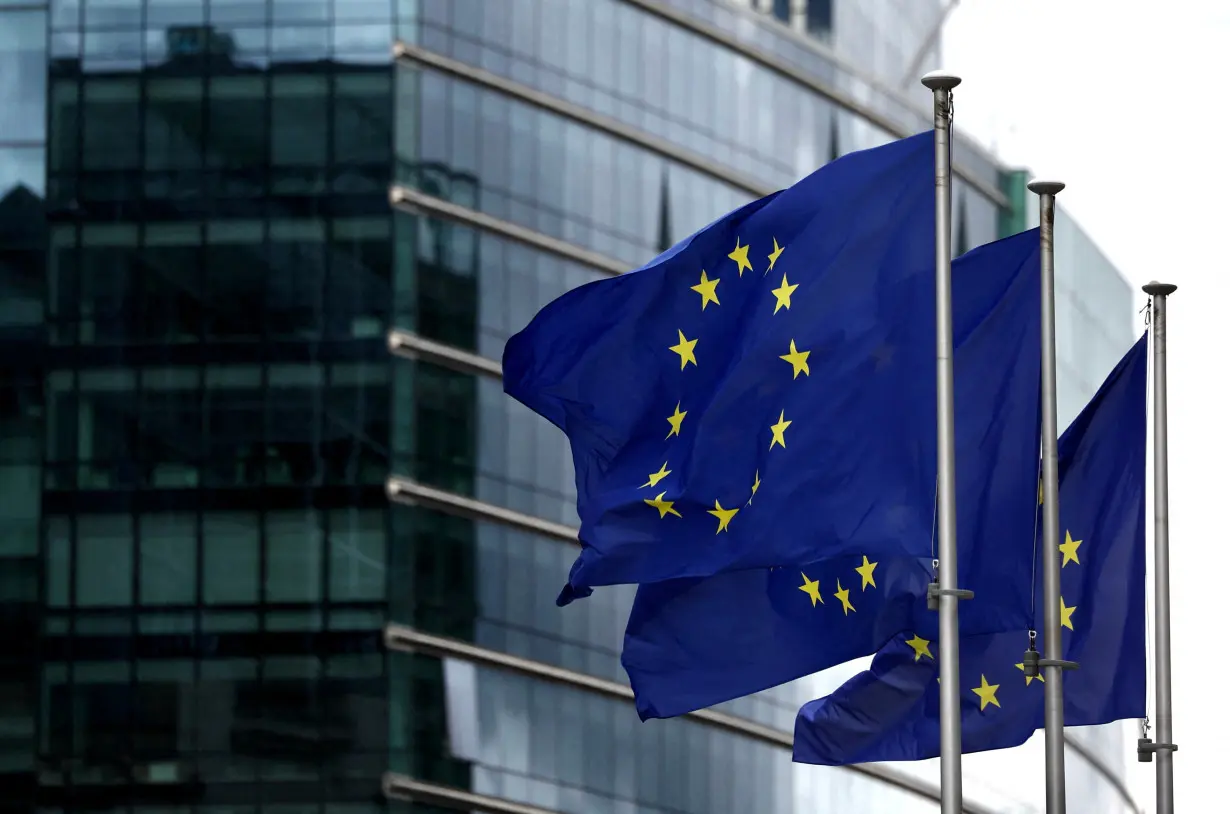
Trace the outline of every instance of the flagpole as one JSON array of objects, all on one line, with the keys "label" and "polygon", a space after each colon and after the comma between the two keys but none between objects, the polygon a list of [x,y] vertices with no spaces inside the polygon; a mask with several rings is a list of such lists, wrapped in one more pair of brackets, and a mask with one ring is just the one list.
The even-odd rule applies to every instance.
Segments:
[{"label": "flagpole", "polygon": [[1153,281],[1142,288],[1151,298],[1151,327],[1153,343],[1154,446],[1154,593],[1155,615],[1155,706],[1157,741],[1148,745],[1149,751],[1157,753],[1156,786],[1156,814],[1174,814],[1173,753],[1177,748],[1173,743],[1170,620],[1167,416],[1166,309],[1168,296],[1177,290],[1177,286]]},{"label": "flagpole", "polygon": [[1034,180],[1027,187],[1039,197],[1040,206],[1041,296],[1041,435],[1043,476],[1042,547],[1044,623],[1044,653],[1038,663],[1044,671],[1046,814],[1064,814],[1066,807],[1064,744],[1063,669],[1074,669],[1077,664],[1063,660],[1059,544],[1058,439],[1054,284],[1054,233],[1055,197],[1065,186],[1062,182]]},{"label": "flagpole", "polygon": [[922,77],[922,84],[933,92],[934,110],[936,232],[936,271],[937,493],[937,536],[938,584],[932,584],[928,598],[930,605],[939,607],[941,814],[959,814],[962,810],[962,758],[960,701],[958,600],[973,597],[971,592],[957,589],[956,501],[951,281],[951,165],[952,90],[962,81],[958,76],[942,71],[933,71]]}]

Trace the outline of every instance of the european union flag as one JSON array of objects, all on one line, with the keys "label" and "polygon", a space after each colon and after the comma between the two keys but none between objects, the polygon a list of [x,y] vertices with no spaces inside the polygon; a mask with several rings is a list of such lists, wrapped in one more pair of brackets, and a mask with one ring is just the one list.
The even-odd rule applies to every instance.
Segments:
[{"label": "european union flag", "polygon": [[[596,585],[649,582],[863,553],[878,556],[928,556],[933,512],[935,460],[933,294],[917,285],[934,257],[933,134],[926,133],[836,160],[787,190],[749,204],[702,229],[639,271],[577,288],[548,305],[505,347],[504,390],[563,429],[572,443],[583,550],[558,601],[562,605]],[[957,420],[990,423],[987,416],[971,415]]]},{"label": "european union flag", "polygon": [[[1078,661],[1082,668],[1064,675],[1065,724],[1077,726],[1098,724],[1144,715],[1146,683],[1144,597],[1144,502],[1145,494],[1147,343],[1143,336],[1116,368],[1059,443],[1062,579],[1061,614],[1064,637],[1064,658]],[[799,762],[827,765],[930,758],[939,755],[939,712],[937,651],[919,651],[915,636],[901,634],[874,658],[871,668],[850,680],[831,695],[804,705],[796,719],[794,759]],[[1028,644],[1026,629],[998,634],[961,637],[961,659],[963,752],[973,752],[1017,746],[1043,725],[1043,680],[1024,677],[1022,655]]]},{"label": "european union flag", "polygon": [[[928,641],[935,641],[936,613],[926,610],[926,588],[932,577],[930,528],[922,528],[918,539],[903,541],[908,548],[928,552],[928,557],[878,556],[871,552],[813,560],[775,569],[755,569],[640,585],[626,631],[622,660],[634,690],[641,718],[669,717],[756,692],[874,652],[903,630],[917,631]],[[962,584],[983,600],[963,603],[960,613],[964,631],[987,632],[1023,627],[1029,621],[1033,523],[1036,507],[1040,350],[1039,233],[1034,230],[975,249],[953,263],[959,570]],[[934,284],[931,267],[914,278],[921,301]]]}]

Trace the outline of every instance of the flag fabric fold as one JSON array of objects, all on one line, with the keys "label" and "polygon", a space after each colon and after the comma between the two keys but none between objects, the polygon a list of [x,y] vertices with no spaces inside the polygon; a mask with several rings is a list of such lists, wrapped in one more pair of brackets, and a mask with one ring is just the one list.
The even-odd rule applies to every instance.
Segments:
[{"label": "flag fabric fold", "polygon": [[[1144,715],[1146,684],[1145,643],[1145,501],[1147,342],[1145,336],[1127,353],[1059,443],[1062,593],[1060,599],[1064,658],[1078,662],[1081,669],[1064,674],[1065,725],[1077,726],[1100,724]],[[805,704],[796,718],[794,759],[799,762],[827,765],[934,758],[939,752],[938,643],[912,632],[901,632],[875,656],[870,669],[854,677],[828,696]],[[962,742],[965,753],[1004,748],[1021,744],[1043,725],[1043,679],[1024,676],[1022,655],[1028,645],[1028,628],[992,634],[961,636],[960,643]],[[1042,616],[1041,566],[1037,570],[1038,618]],[[979,600],[962,604],[962,620]],[[1037,648],[1045,649],[1040,631]]]},{"label": "flag fabric fold", "polygon": [[[750,569],[701,578],[671,580],[640,585],[627,626],[622,657],[642,718],[669,717],[753,693],[877,651],[903,630],[917,631],[934,641],[937,616],[926,609],[926,588],[931,579],[931,525],[935,470],[926,492],[927,523],[902,545],[926,556],[884,556],[871,549],[769,569]],[[971,251],[953,263],[959,566],[961,583],[985,600],[962,605],[963,630],[990,632],[1025,626],[1030,613],[1033,521],[1036,504],[1040,364],[1039,241],[1037,229]],[[925,268],[909,279],[923,308],[935,289],[932,269]],[[934,450],[934,419],[921,433]],[[934,360],[930,356],[926,373],[934,379]]]}]

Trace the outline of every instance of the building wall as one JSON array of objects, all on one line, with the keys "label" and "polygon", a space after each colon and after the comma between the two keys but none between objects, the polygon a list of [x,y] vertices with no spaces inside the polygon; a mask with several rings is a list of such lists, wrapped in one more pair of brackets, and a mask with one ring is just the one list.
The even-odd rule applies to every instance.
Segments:
[{"label": "building wall", "polygon": [[[180,805],[203,812],[370,812],[388,807],[378,792],[385,770],[565,811],[771,812],[815,809],[935,811],[930,801],[854,772],[793,767],[781,745],[686,720],[639,724],[625,703],[461,660],[387,653],[379,636],[388,621],[591,676],[623,681],[617,658],[632,592],[607,589],[563,612],[552,605],[574,550],[518,524],[387,504],[383,483],[389,472],[541,520],[575,524],[575,487],[564,437],[502,394],[498,378],[432,362],[390,361],[384,334],[397,326],[494,364],[506,338],[559,293],[645,259],[737,205],[794,180],[836,156],[930,127],[930,114],[772,18],[773,10],[697,0],[113,0],[0,9],[0,294],[0,485],[0,645],[0,810],[161,812]],[[993,240],[1011,201],[1000,194],[1000,169],[975,145],[956,143],[956,248]],[[723,705],[739,718],[788,731],[798,704],[822,691],[830,675]],[[390,178],[427,202],[389,210]],[[835,2],[827,37],[841,52],[844,6]],[[977,790],[982,800],[1008,812],[1012,796]]]}]

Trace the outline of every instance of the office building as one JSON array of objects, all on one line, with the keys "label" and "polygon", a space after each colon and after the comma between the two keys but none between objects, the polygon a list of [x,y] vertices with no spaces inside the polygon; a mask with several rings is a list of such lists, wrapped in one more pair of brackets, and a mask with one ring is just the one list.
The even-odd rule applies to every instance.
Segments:
[{"label": "office building", "polygon": [[[502,799],[568,812],[935,811],[936,784],[925,766],[866,771],[793,768],[784,744],[795,710],[820,684],[806,681],[723,706],[727,716],[640,724],[621,694],[618,652],[630,591],[608,590],[562,612],[552,602],[575,552],[561,541],[576,521],[570,458],[562,435],[503,396],[497,376],[502,343],[544,303],[575,285],[632,267],[725,211],[794,180],[834,157],[931,126],[924,93],[874,76],[906,68],[934,26],[923,10],[897,15],[895,3],[642,0],[68,0],[0,7],[0,481],[0,811],[367,813],[392,807],[380,784],[386,770],[418,782],[386,789],[448,809],[499,811]],[[956,142],[955,245],[962,250],[995,238],[1025,216],[1004,169],[974,143]],[[1074,300],[1106,325],[1101,355],[1071,354],[1080,383],[1096,382],[1130,315],[1074,279]],[[386,649],[380,636],[390,620],[416,632],[414,656]],[[995,812],[1031,810],[971,779],[970,795]],[[384,482],[393,473],[418,506],[389,505]],[[386,332],[396,328],[402,356],[390,357]]]}]

